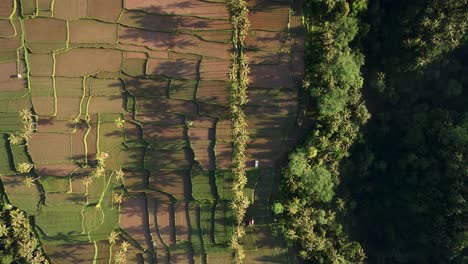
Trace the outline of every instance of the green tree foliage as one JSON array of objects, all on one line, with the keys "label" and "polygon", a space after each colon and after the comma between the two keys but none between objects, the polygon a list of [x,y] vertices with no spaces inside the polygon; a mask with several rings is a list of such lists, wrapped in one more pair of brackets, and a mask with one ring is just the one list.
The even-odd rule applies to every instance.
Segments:
[{"label": "green tree foliage", "polygon": [[[351,150],[351,158],[343,163],[341,171],[342,184],[337,192],[345,194],[344,198],[351,206],[347,214],[348,230],[353,230],[352,237],[361,242],[371,263],[467,263],[466,250],[468,243],[466,228],[466,191],[468,155],[468,97],[466,91],[468,71],[468,45],[466,39],[467,1],[429,1],[374,1],[370,3],[367,21],[373,26],[365,42],[366,58],[366,86],[368,99],[373,119],[367,124],[363,139]],[[416,44],[408,46],[408,39],[419,39]]]},{"label": "green tree foliage", "polygon": [[[304,81],[304,94],[308,95],[318,110],[316,114],[317,123],[303,145],[290,154],[288,166],[284,170],[281,188],[283,199],[281,203],[285,209],[280,220],[282,232],[288,241],[298,243],[301,257],[308,263],[363,263],[365,256],[359,243],[351,241],[344,231],[340,221],[343,201],[335,196],[336,188],[340,180],[339,173],[340,161],[348,155],[348,150],[359,136],[360,127],[366,122],[370,115],[361,99],[360,89],[363,84],[360,69],[364,62],[364,57],[357,49],[350,46],[360,31],[361,22],[354,16],[365,8],[365,1],[324,0],[305,0],[305,24],[307,29],[306,70],[306,77]],[[341,207],[336,206],[339,202]]]}]

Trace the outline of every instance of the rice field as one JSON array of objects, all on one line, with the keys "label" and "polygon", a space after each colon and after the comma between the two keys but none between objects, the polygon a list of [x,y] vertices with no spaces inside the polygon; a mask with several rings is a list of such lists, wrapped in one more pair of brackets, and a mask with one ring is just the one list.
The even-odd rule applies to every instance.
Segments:
[{"label": "rice field", "polygon": [[[231,25],[225,1],[179,0],[68,0],[46,1],[6,0],[0,2],[0,171],[2,184],[10,202],[34,217],[37,232],[45,251],[52,263],[114,263],[119,250],[127,246],[126,263],[229,263],[232,253],[230,242],[234,221],[231,207],[233,175],[230,171],[232,156],[232,126],[231,121],[229,71],[233,47]],[[246,149],[247,169],[258,176],[249,178],[251,205],[246,215],[259,223],[245,238],[246,263],[279,263],[276,257],[288,262],[291,257],[281,239],[272,237],[271,227],[275,224],[269,209],[275,195],[279,174],[277,169],[301,134],[299,129],[294,129],[297,111],[297,91],[304,73],[304,50],[299,13],[289,1],[276,1],[265,4],[249,1],[251,27],[244,47],[250,62],[249,101],[245,108],[251,138]],[[27,142],[14,143],[10,136],[23,131],[24,125],[18,112],[30,109],[33,117],[33,134]],[[34,164],[29,172],[20,172],[21,163]],[[33,183],[24,184],[30,176]],[[255,161],[259,161],[259,168],[254,168]]]}]

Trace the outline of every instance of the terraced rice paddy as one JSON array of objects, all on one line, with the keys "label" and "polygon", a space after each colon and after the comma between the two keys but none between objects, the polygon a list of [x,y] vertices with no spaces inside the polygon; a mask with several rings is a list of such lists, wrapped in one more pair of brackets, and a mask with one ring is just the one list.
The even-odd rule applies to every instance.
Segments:
[{"label": "terraced rice paddy", "polygon": [[[229,15],[225,1],[179,0],[68,0],[46,1],[6,0],[0,2],[0,177],[10,202],[35,218],[36,228],[46,253],[53,263],[113,263],[124,241],[128,241],[127,263],[230,263],[232,253],[229,245],[233,226],[233,218],[230,204],[233,177],[229,170],[232,157],[229,72],[232,48]],[[279,238],[272,237],[271,227],[274,223],[269,207],[275,196],[279,174],[276,166],[281,163],[305,130],[295,128],[297,109],[297,91],[304,71],[303,60],[304,49],[300,15],[290,2],[285,1],[249,1],[251,27],[246,42],[246,53],[250,61],[249,103],[245,106],[251,138],[246,152],[249,171],[249,190],[252,204],[246,216],[255,219],[256,227],[249,227],[245,239],[246,263],[289,263],[290,254]],[[18,111],[30,108],[34,115],[34,134],[27,144],[14,145],[7,137],[23,127]],[[103,173],[96,176],[97,156],[107,152]],[[17,166],[23,162],[35,164],[34,170],[28,173],[17,173]],[[23,182],[28,175],[35,178],[33,185],[27,188]],[[117,232],[119,236],[109,241],[112,232]],[[253,168],[257,159],[260,168]]]}]

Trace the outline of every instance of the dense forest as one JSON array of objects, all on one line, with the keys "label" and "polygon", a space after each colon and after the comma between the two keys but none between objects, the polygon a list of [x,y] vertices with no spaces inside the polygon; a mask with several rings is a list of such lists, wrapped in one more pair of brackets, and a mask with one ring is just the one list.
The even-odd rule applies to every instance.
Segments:
[{"label": "dense forest", "polygon": [[272,209],[282,220],[282,231],[288,241],[297,245],[302,258],[308,263],[467,263],[466,212],[466,191],[468,143],[468,99],[465,89],[468,79],[468,44],[467,39],[468,3],[464,1],[423,0],[413,1],[330,1],[311,0],[304,3],[304,12],[308,38],[307,76],[304,82],[304,94],[316,112],[311,113],[316,119],[316,124],[302,145],[290,154],[288,166],[284,169],[282,185],[282,198]]}]

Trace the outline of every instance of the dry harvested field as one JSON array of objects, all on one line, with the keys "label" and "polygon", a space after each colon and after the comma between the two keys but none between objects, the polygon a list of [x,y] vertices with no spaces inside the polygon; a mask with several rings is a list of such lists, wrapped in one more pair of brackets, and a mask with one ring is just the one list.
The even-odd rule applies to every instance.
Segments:
[{"label": "dry harvested field", "polygon": [[[52,263],[114,263],[118,251],[128,242],[127,263],[231,263],[231,250],[229,244],[233,226],[232,211],[229,207],[232,191],[233,176],[230,172],[233,151],[229,72],[233,49],[230,16],[225,0],[70,0],[44,1],[0,0],[0,175],[6,194],[11,202],[35,218],[37,232],[45,251]],[[260,169],[277,167],[303,133],[302,129],[294,126],[297,112],[297,90],[304,73],[304,41],[300,16],[288,1],[248,1],[251,28],[245,41],[245,52],[250,62],[248,103],[244,108],[251,137],[246,152],[248,171],[257,159]],[[275,263],[276,252],[288,252],[284,245],[266,243],[271,236],[269,206],[274,194],[268,181],[278,181],[278,174],[272,174],[272,178],[258,180],[254,204],[247,212],[256,212],[259,205],[268,225],[258,229],[257,239],[249,240],[255,250],[247,250],[247,263]],[[30,110],[33,116],[33,134],[25,146],[17,147],[8,138],[9,134],[21,131],[23,127],[18,111]],[[20,166],[16,160],[26,161],[35,165],[28,175],[14,170]],[[29,187],[24,184],[27,175],[39,179]]]}]

